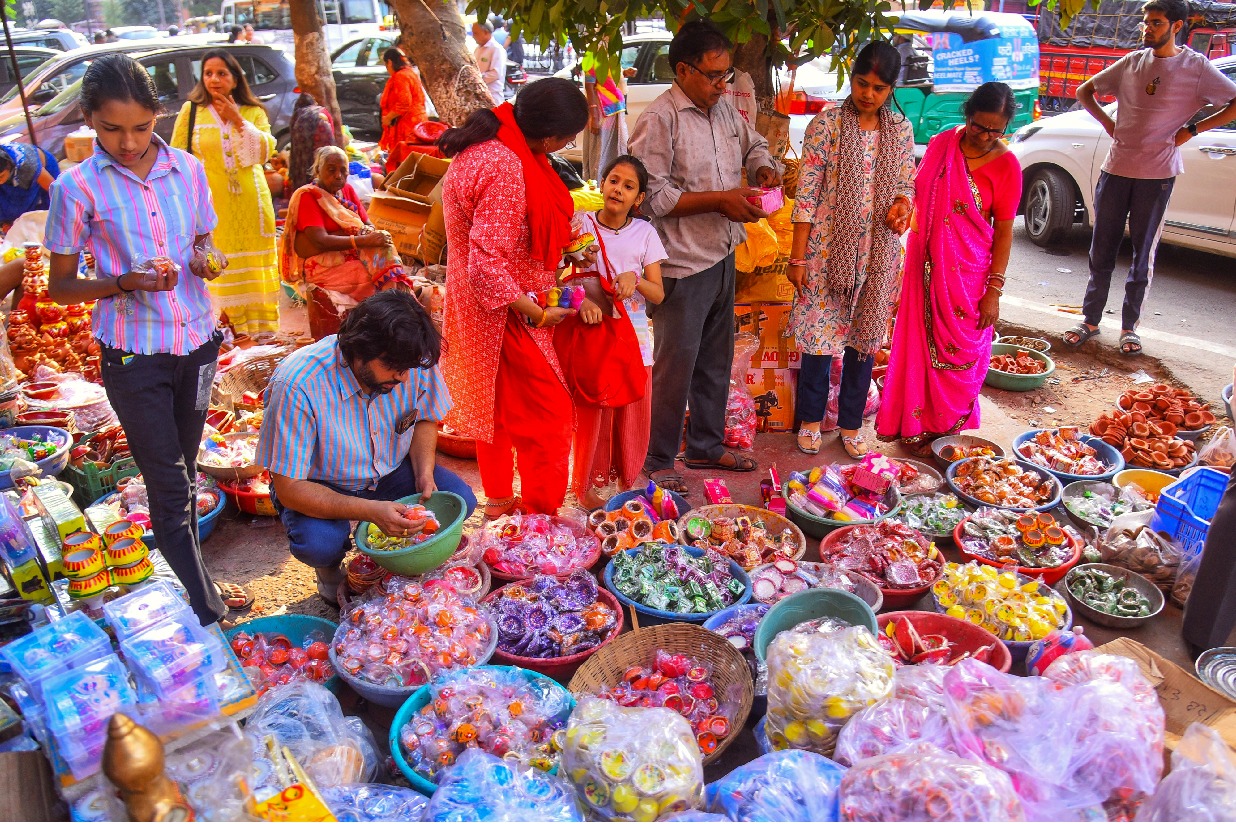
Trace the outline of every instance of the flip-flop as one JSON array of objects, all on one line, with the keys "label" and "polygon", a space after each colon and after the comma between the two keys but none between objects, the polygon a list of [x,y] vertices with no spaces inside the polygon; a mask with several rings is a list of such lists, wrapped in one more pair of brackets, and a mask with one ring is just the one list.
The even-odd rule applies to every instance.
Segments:
[{"label": "flip-flop", "polygon": [[1134,332],[1126,332],[1121,335],[1119,339],[1119,350],[1122,355],[1129,356],[1138,355],[1142,353],[1143,349],[1139,335]]},{"label": "flip-flop", "polygon": [[822,441],[822,435],[820,430],[810,430],[802,427],[797,434],[797,446],[800,451],[805,454],[812,455],[819,453]]},{"label": "flip-flop", "polygon": [[674,492],[685,497],[691,494],[684,479],[670,468],[657,470],[643,471],[643,476],[667,491]]},{"label": "flip-flop", "polygon": [[[855,460],[859,460],[870,451],[866,446],[865,440],[861,432],[851,436],[840,435],[841,443],[848,456]],[[861,446],[865,450],[861,452],[854,451]]]},{"label": "flip-flop", "polygon": [[242,587],[233,583],[218,581],[213,583],[228,610],[243,610],[248,608],[254,603],[254,598]]},{"label": "flip-flop", "polygon": [[685,465],[689,468],[696,470],[712,470],[743,473],[755,471],[758,467],[758,463],[753,459],[728,450],[722,452],[721,459],[728,455],[734,460],[732,464],[721,463],[720,458],[715,461],[698,461],[684,460]]},{"label": "flip-flop", "polygon": [[[1073,349],[1077,349],[1088,340],[1098,335],[1100,331],[1098,327],[1091,329],[1084,323],[1080,323],[1062,333],[1062,342],[1067,346]],[[1077,336],[1078,340],[1072,342],[1063,336],[1073,334]]]}]

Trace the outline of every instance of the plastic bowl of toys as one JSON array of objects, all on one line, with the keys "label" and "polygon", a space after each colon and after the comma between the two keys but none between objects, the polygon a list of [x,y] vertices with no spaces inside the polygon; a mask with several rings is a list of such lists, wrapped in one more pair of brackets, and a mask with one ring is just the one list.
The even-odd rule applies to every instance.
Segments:
[{"label": "plastic bowl of toys", "polygon": [[947,471],[952,464],[968,458],[982,456],[1001,458],[1005,456],[1005,450],[996,442],[973,435],[954,435],[936,439],[931,442],[931,450],[935,461],[941,469]]},{"label": "plastic bowl of toys", "polygon": [[218,481],[219,487],[241,512],[252,515],[273,516],[277,514],[270,491],[271,483],[268,473],[264,472],[259,475],[240,480],[224,479]]},{"label": "plastic bowl of toys", "polygon": [[[920,543],[919,548],[925,554],[922,563],[931,571],[930,580],[914,586],[894,586],[885,578],[879,577],[878,573],[861,570],[855,571],[869,577],[880,590],[883,608],[903,609],[913,604],[926,594],[940,577],[944,561],[943,555],[929,543],[925,550]],[[841,552],[846,542],[856,535],[859,526],[838,529],[831,533],[822,541],[819,550],[822,562],[827,563]],[[882,525],[872,525],[872,528],[891,529],[903,534],[905,538],[926,541],[926,536],[900,524],[889,523]],[[889,553],[901,553],[903,549],[899,542],[895,545],[890,538]],[[927,576],[920,575],[920,580]]]},{"label": "plastic bowl of toys", "polygon": [[[630,607],[641,616],[641,625],[646,626],[677,622],[701,624],[725,608],[748,603],[752,596],[752,585],[749,576],[735,561],[727,559],[729,576],[742,584],[742,594],[732,595],[733,600],[715,609],[698,612],[676,612],[658,609],[636,600],[623,593],[615,582],[616,555],[606,566],[603,573],[603,584],[621,603]],[[693,547],[669,545],[665,549],[674,548],[697,560],[704,557],[706,551]],[[641,548],[623,550],[627,556],[633,559],[638,557]]]},{"label": "plastic bowl of toys", "polygon": [[1045,353],[1004,343],[994,343],[991,348],[992,359],[984,381],[987,385],[1011,391],[1026,391],[1041,387],[1055,371],[1054,361]]},{"label": "plastic bowl of toys", "polygon": [[201,471],[219,480],[241,480],[257,476],[265,472],[265,468],[253,462],[259,436],[257,432],[235,432],[221,435],[216,434],[205,437],[198,453],[197,466]]},{"label": "plastic bowl of toys", "polygon": [[[1146,577],[1124,568],[1102,563],[1076,565],[1064,578],[1063,590],[1076,613],[1083,618],[1101,626],[1116,629],[1128,629],[1140,626],[1161,613],[1165,604],[1163,592]],[[1107,580],[1116,582],[1111,591],[1112,603],[1108,605],[1102,591]],[[1134,594],[1126,595],[1130,591]]]},{"label": "plastic bowl of toys", "polygon": [[[614,512],[619,510],[628,502],[644,495],[644,489],[633,489],[617,493],[607,500],[602,509],[607,512]],[[691,504],[680,494],[672,491],[666,490],[676,505],[680,516],[691,510]]]},{"label": "plastic bowl of toys", "polygon": [[834,618],[851,625],[867,627],[874,635],[878,634],[878,619],[872,608],[857,595],[841,590],[822,588],[801,591],[785,598],[772,607],[760,622],[755,635],[754,646],[757,659],[765,663],[767,649],[774,637],[781,632],[789,630],[807,621],[825,617]]},{"label": "plastic bowl of toys", "polygon": [[[37,454],[49,451],[52,453],[34,461],[40,471],[39,476],[51,477],[59,474],[68,464],[70,450],[73,445],[73,438],[69,432],[61,428],[41,425],[11,427],[0,431],[0,445],[6,457],[21,457],[25,460],[30,460],[29,449],[35,449]],[[6,470],[0,473],[0,490],[12,488],[14,484],[10,472]]]},{"label": "plastic bowl of toys", "polygon": [[[1127,513],[1140,510],[1126,500],[1122,501],[1123,489],[1107,481],[1075,481],[1064,486],[1062,497],[1062,505],[1070,521],[1081,531],[1096,530],[1101,534],[1110,526],[1113,519]],[[1168,477],[1167,482],[1173,481]]]},{"label": "plastic bowl of toys", "polygon": [[[793,551],[782,555],[794,561],[803,558],[807,550],[807,540],[801,528],[787,518],[767,510],[743,504],[717,504],[703,506],[682,515],[678,521],[680,539],[684,542],[707,542],[723,554],[729,555],[725,548],[731,540],[743,544],[742,529],[743,524],[758,530],[757,524],[763,524],[762,531],[767,540],[774,540],[782,535],[786,539],[780,544],[792,543]],[[770,559],[762,559],[755,563],[741,565],[748,570]]]},{"label": "plastic bowl of toys", "polygon": [[[949,485],[958,497],[975,507],[992,506],[1017,512],[1050,510],[1060,504],[1063,488],[1061,482],[1045,469],[1035,466],[1023,466],[1014,461],[1005,459],[970,458],[951,465],[946,474]],[[1017,479],[1018,486],[1013,486],[1013,480]],[[1035,482],[1030,476],[1038,477]]]},{"label": "plastic bowl of toys", "polygon": [[[322,654],[328,657],[324,660],[329,660],[328,649],[332,639],[338,627],[336,623],[320,617],[295,614],[261,617],[249,620],[226,631],[225,637],[231,645],[238,634],[254,636],[285,636],[295,647],[308,648],[306,642],[319,640],[323,642]],[[338,692],[342,682],[337,672],[320,683],[332,692]],[[243,665],[244,659],[233,645],[233,650]]]},{"label": "plastic bowl of toys", "polygon": [[[1024,466],[1046,470],[1066,484],[1075,481],[1102,481],[1109,480],[1125,468],[1125,461],[1119,450],[1095,436],[1078,432],[1078,427],[1064,427],[1059,429],[1032,429],[1016,437],[1012,444],[1014,459]],[[1078,453],[1092,451],[1094,460],[1103,465],[1101,471],[1087,474],[1073,473],[1049,466],[1027,457],[1025,450],[1034,450],[1036,441],[1047,440],[1054,444],[1066,444]],[[1071,432],[1077,433],[1075,438],[1065,437]],[[1038,447],[1049,448],[1039,441]]]},{"label": "plastic bowl of toys", "polygon": [[[997,560],[972,551],[973,541],[977,540],[967,534],[966,527],[974,516],[970,516],[955,528],[954,540],[964,560],[1001,569],[1014,568],[1017,573],[1029,578],[1040,579],[1049,586],[1054,585],[1079,563],[1084,544],[1063,530],[1064,544],[1061,548],[1061,554],[1065,559],[1057,566],[1030,566]],[[1024,517],[1034,517],[1034,513],[1025,513]],[[1038,517],[1042,518],[1046,513],[1040,513]],[[1061,529],[1057,524],[1056,529]]]},{"label": "plastic bowl of toys", "polygon": [[787,499],[787,517],[808,536],[818,539],[822,539],[833,530],[845,526],[869,523],[877,523],[895,515],[902,508],[903,502],[901,494],[895,487],[889,489],[885,496],[887,510],[872,520],[859,519],[846,521],[818,516],[800,508],[789,500],[788,484],[782,488],[782,495]]},{"label": "plastic bowl of toys", "polygon": [[773,563],[760,565],[749,572],[752,582],[752,603],[760,603],[770,606],[791,595],[807,589],[830,588],[843,590],[856,595],[871,607],[872,611],[878,613],[885,604],[882,591],[875,581],[865,575],[840,569],[824,563],[803,561],[789,562],[783,560]]},{"label": "plastic bowl of toys", "polygon": [[[199,541],[203,542],[214,532],[218,520],[226,506],[226,500],[221,492],[217,489],[200,490],[198,494],[198,525]],[[117,490],[103,495],[91,504],[91,508],[99,506],[112,506],[121,493]],[[148,549],[158,549],[154,532],[147,528],[141,539]],[[106,524],[94,524],[101,530],[110,526],[110,522]]]},{"label": "plastic bowl of toys", "polygon": [[357,548],[390,572],[405,575],[415,575],[429,572],[447,561],[458,547],[467,513],[466,503],[461,496],[451,492],[436,491],[426,503],[418,493],[398,500],[410,506],[420,504],[435,515],[438,525],[436,532],[418,543],[411,543],[389,549],[378,549],[369,542],[370,526],[376,526],[368,522],[360,522],[353,534]]},{"label": "plastic bowl of toys", "polygon": [[[947,645],[949,651],[947,655],[937,653],[917,654],[930,662],[949,664],[956,662],[957,657],[978,657],[1001,672],[1009,672],[1013,662],[1011,653],[1005,643],[989,631],[967,621],[936,612],[908,610],[884,613],[878,616],[881,631],[879,635],[881,639],[890,637],[888,631],[890,627],[897,628],[903,622],[907,621],[919,638],[942,639]],[[905,647],[915,646],[900,639],[901,648],[915,657],[914,653]],[[922,661],[903,660],[903,663],[922,663]],[[932,646],[931,641],[922,646]]]}]

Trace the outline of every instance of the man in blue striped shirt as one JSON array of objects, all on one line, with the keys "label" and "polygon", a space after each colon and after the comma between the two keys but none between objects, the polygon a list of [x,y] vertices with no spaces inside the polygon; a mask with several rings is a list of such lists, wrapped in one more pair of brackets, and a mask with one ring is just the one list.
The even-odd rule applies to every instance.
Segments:
[{"label": "man in blue striped shirt", "polygon": [[396,537],[414,535],[424,523],[407,518],[408,507],[396,500],[419,492],[425,500],[436,490],[455,492],[464,498],[470,515],[477,501],[471,489],[457,474],[435,465],[437,426],[452,404],[438,369],[441,341],[426,312],[411,294],[400,290],[378,293],[362,302],[346,317],[338,333],[293,353],[276,368],[267,392],[266,409],[256,458],[271,474],[273,499],[289,536],[292,556],[316,569],[319,596],[333,604],[342,575],[340,564],[348,549],[352,521],[369,521]]}]

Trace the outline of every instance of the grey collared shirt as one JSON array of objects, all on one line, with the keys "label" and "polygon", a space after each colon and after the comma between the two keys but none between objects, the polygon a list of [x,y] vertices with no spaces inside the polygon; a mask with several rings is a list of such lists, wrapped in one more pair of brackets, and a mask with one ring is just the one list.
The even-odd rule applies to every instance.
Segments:
[{"label": "grey collared shirt", "polygon": [[759,167],[779,168],[770,155],[766,141],[724,97],[708,112],[696,106],[675,83],[646,108],[638,119],[628,144],[629,151],[644,163],[649,173],[649,190],[642,209],[650,215],[669,257],[662,265],[662,277],[681,278],[703,271],[721,261],[746,239],[744,227],[715,212],[668,218],[683,193],[730,190],[741,186],[741,170],[745,167],[753,186]]}]

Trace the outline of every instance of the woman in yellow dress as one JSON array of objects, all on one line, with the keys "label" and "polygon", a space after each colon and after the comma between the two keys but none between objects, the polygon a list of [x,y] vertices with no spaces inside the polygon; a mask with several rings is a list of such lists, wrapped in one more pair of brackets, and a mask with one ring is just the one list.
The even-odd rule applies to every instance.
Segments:
[{"label": "woman in yellow dress", "polygon": [[205,168],[219,221],[213,241],[230,261],[227,271],[208,284],[213,301],[237,334],[253,334],[278,330],[278,304],[280,285],[276,252],[275,213],[263,166],[276,149],[276,139],[271,135],[267,113],[254,96],[235,57],[222,49],[207,52],[202,59],[200,80],[177,116],[171,144],[195,154]]}]

